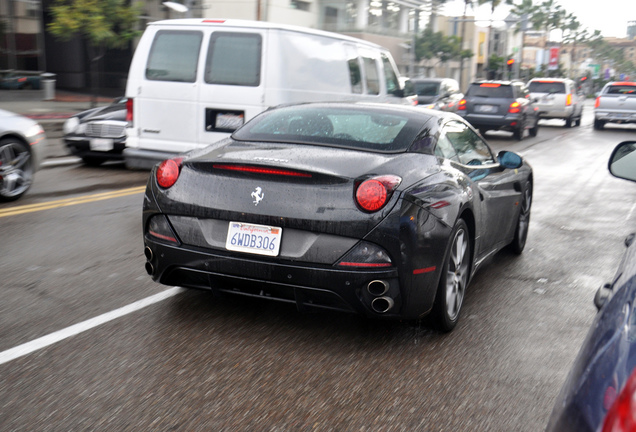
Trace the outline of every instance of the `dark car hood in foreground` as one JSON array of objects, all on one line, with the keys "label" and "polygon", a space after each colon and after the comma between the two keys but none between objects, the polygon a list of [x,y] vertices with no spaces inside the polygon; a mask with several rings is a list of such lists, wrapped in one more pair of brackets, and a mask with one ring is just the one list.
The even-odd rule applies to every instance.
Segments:
[{"label": "dark car hood in foreground", "polygon": [[546,432],[594,431],[600,430],[607,411],[604,407],[604,402],[608,389],[618,395],[636,365],[636,316],[634,312],[634,303],[636,296],[636,242],[632,242],[625,253],[613,281],[612,296],[598,313],[555,404]]},{"label": "dark car hood in foreground", "polygon": [[[313,226],[316,231],[345,234],[355,237],[363,237],[381,220],[388,214],[398,201],[400,192],[421,177],[422,172],[427,168],[431,174],[439,171],[435,156],[411,153],[393,154],[383,154],[308,145],[269,144],[234,141],[230,139],[218,145],[194,152],[184,161],[179,179],[175,185],[162,193],[157,193],[157,203],[165,213],[194,215],[225,220],[244,220],[247,214],[253,223],[309,229],[309,225],[325,223],[321,227]],[[399,175],[403,179],[399,188],[382,211],[369,214],[357,209],[355,202],[355,187],[358,182],[370,177],[385,174]],[[235,164],[275,168],[310,174],[311,178],[244,173],[214,168],[213,164]],[[252,193],[262,194],[263,199],[256,203]]]}]

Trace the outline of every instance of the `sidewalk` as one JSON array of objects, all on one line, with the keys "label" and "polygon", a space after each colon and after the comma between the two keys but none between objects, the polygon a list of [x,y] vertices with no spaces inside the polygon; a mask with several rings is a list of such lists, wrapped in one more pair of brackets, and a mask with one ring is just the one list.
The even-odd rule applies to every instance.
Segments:
[{"label": "sidewalk", "polygon": [[[56,90],[54,100],[43,100],[43,90],[0,90],[0,109],[20,114],[38,121],[44,129],[47,136],[47,147],[45,151],[48,158],[68,157],[70,154],[64,145],[62,128],[65,120],[77,113],[91,108],[92,95],[69,92],[61,90]],[[103,106],[111,103],[114,98],[97,97],[97,106]]]}]

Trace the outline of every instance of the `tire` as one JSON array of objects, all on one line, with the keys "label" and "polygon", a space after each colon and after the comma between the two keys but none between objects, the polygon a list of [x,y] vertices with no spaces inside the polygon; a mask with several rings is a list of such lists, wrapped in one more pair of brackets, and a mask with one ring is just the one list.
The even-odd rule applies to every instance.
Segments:
[{"label": "tire", "polygon": [[572,117],[570,117],[565,120],[565,127],[568,128],[572,127]]},{"label": "tire", "polygon": [[525,128],[525,127],[523,119],[520,124],[518,126],[513,132],[513,136],[515,140],[522,141]]},{"label": "tire", "polygon": [[434,324],[441,332],[449,332],[454,329],[459,319],[461,308],[470,276],[472,251],[470,233],[464,220],[459,219],[451,233],[448,249],[441,270],[441,274],[434,305],[433,314]]},{"label": "tire", "polygon": [[579,127],[581,124],[581,117],[578,117],[575,122],[574,126],[577,127]]},{"label": "tire", "polygon": [[34,174],[33,163],[30,150],[26,144],[14,138],[7,138],[0,141],[0,201],[14,201],[21,197],[31,186]]},{"label": "tire", "polygon": [[104,159],[87,156],[83,156],[82,159],[83,163],[89,166],[97,166],[101,165],[104,161]]},{"label": "tire", "polygon": [[519,256],[524,250],[528,234],[532,201],[532,183],[528,180],[523,190],[521,199],[520,210],[513,240],[509,245],[510,251]]},{"label": "tire", "polygon": [[535,137],[537,136],[539,127],[538,120],[537,120],[533,128],[529,129],[529,134],[531,137]]},{"label": "tire", "polygon": [[599,130],[603,130],[604,128],[605,122],[602,120],[596,120],[595,118],[594,123],[594,129]]}]

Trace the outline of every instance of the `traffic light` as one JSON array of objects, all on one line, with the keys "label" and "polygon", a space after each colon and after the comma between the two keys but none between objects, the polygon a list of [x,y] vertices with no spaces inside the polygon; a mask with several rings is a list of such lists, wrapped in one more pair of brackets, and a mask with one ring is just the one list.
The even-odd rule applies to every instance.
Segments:
[{"label": "traffic light", "polygon": [[508,71],[512,71],[515,61],[515,60],[511,58],[507,60],[507,65]]}]

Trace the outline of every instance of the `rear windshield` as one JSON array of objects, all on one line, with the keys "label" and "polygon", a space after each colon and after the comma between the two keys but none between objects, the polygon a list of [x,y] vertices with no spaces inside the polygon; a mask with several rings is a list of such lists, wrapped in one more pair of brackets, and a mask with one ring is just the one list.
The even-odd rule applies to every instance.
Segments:
[{"label": "rear windshield", "polygon": [[418,96],[435,96],[439,94],[439,90],[440,84],[439,82],[415,82],[414,84],[416,92]]},{"label": "rear windshield", "polygon": [[365,109],[353,107],[295,106],[275,109],[261,114],[246,124],[232,135],[235,140],[244,141],[278,142],[312,144],[390,153],[406,151],[414,141],[417,135],[429,118],[426,114],[394,111],[388,112],[381,109]]},{"label": "rear windshield", "polygon": [[562,94],[566,93],[565,83],[561,82],[539,81],[534,81],[529,83],[529,91],[532,93],[541,93]]},{"label": "rear windshield", "polygon": [[609,94],[629,94],[631,95],[636,94],[636,84],[622,84],[620,85],[612,85],[608,87],[607,92]]},{"label": "rear windshield", "polygon": [[513,90],[511,85],[505,85],[486,83],[481,84],[471,84],[466,94],[467,97],[503,98],[513,98]]}]

